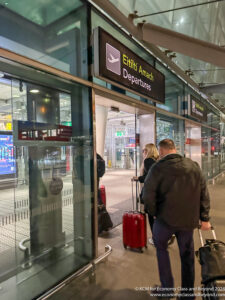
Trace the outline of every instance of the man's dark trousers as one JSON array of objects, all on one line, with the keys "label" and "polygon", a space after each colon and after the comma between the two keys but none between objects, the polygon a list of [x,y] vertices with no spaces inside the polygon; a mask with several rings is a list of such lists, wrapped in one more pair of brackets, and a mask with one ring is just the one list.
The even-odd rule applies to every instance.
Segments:
[{"label": "man's dark trousers", "polygon": [[163,223],[156,219],[154,223],[153,230],[153,237],[154,243],[156,247],[159,272],[161,284],[162,288],[174,288],[174,283],[171,268],[168,250],[168,242],[173,234],[175,234],[177,239],[180,254],[181,262],[182,284],[182,288],[190,288],[189,292],[193,292],[195,271],[194,270],[194,249],[193,234],[193,230],[186,231],[182,230],[178,230],[171,227]]}]

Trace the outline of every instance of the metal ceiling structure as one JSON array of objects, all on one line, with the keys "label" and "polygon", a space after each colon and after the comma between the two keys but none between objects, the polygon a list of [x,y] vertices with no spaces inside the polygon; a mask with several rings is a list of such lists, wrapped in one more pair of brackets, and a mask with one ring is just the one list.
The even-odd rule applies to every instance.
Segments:
[{"label": "metal ceiling structure", "polygon": [[166,62],[169,67],[193,86],[211,97],[212,101],[221,111],[225,113],[225,95],[224,91],[225,81],[225,0],[212,1],[200,0],[132,0],[128,1],[118,0],[91,0],[101,8],[123,28],[133,35],[138,40],[158,57]]}]

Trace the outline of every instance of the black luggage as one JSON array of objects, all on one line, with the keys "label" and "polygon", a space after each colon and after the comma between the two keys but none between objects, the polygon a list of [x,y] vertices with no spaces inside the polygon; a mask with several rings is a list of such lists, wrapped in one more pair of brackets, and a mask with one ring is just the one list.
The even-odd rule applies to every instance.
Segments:
[{"label": "black luggage", "polygon": [[214,280],[207,283],[203,285],[202,290],[203,297],[201,297],[205,300],[225,300],[225,280],[219,279],[221,280]]},{"label": "black luggage", "polygon": [[98,178],[103,177],[103,176],[105,173],[105,162],[103,158],[98,154],[97,155],[97,176]]},{"label": "black luggage", "polygon": [[213,239],[206,239],[205,244],[204,242],[201,230],[198,230],[201,243],[201,246],[197,252],[196,250],[196,255],[201,265],[202,285],[203,283],[202,289],[203,299],[208,300],[225,299],[225,243],[216,239],[216,235],[214,230],[212,226],[211,230],[213,235]]},{"label": "black luggage", "polygon": [[104,204],[98,204],[98,231],[99,235],[102,231],[107,231],[114,226],[109,215]]}]

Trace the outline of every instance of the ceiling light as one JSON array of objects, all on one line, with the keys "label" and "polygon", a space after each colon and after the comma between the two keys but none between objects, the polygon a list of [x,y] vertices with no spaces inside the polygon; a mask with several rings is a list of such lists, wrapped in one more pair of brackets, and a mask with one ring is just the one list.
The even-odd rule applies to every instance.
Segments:
[{"label": "ceiling light", "polygon": [[184,18],[182,17],[180,21],[180,25],[181,24],[184,22]]},{"label": "ceiling light", "polygon": [[4,77],[4,73],[0,71],[0,78],[3,78]]},{"label": "ceiling light", "polygon": [[31,93],[36,94],[40,92],[38,89],[33,89],[29,91]]}]

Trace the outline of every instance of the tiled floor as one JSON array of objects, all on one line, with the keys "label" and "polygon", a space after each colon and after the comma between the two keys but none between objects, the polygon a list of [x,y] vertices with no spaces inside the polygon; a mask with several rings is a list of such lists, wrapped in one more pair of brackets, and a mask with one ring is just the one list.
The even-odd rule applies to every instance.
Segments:
[{"label": "tiled floor", "polygon": [[115,226],[122,223],[122,216],[124,211],[131,210],[132,208],[131,178],[135,175],[134,170],[115,169],[113,170],[107,170],[104,176],[101,179],[99,183],[105,185],[107,201],[107,209],[111,217],[112,221]]},{"label": "tiled floor", "polygon": [[[149,245],[148,249],[142,254],[124,250],[122,243],[122,227],[118,226],[99,239],[99,252],[103,254],[105,244],[111,244],[113,251],[107,261],[101,263],[96,267],[95,277],[90,277],[87,275],[73,281],[51,297],[50,300],[76,300],[80,299],[95,300],[114,300],[127,299],[131,300],[146,299],[154,299],[154,297],[150,297],[148,293],[144,291],[139,291],[143,288],[147,289],[155,284],[159,284],[156,256],[154,247]],[[224,228],[225,222],[225,179],[214,186],[209,187],[211,198],[211,220],[216,229],[218,239],[225,241],[225,232]],[[176,242],[169,248],[171,263],[176,287],[180,287],[180,264],[178,250]],[[196,274],[195,287],[200,286],[200,267],[196,258]],[[198,249],[200,245],[199,239],[197,231],[195,231],[195,248]]]}]

